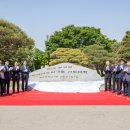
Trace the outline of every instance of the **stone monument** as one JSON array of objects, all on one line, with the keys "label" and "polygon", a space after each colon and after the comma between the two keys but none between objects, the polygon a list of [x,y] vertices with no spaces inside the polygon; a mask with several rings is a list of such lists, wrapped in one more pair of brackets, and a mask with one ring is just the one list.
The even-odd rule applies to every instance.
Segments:
[{"label": "stone monument", "polygon": [[70,63],[60,63],[62,64],[58,64],[53,66],[46,66],[46,67],[35,71],[31,73],[30,74],[30,81],[34,81],[47,82],[68,81],[97,81],[102,80],[102,76],[101,78],[100,75],[97,74],[96,70],[92,70],[92,69],[77,65]]}]

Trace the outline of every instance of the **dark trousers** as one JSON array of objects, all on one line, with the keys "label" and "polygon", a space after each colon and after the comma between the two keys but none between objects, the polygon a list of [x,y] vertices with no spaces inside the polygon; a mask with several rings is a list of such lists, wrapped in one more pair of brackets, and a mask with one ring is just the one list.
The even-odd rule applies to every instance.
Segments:
[{"label": "dark trousers", "polygon": [[0,84],[1,96],[3,96],[4,90],[4,79],[1,79],[0,77]]},{"label": "dark trousers", "polygon": [[29,77],[28,74],[23,74],[22,77],[22,91],[28,91],[28,81]]},{"label": "dark trousers", "polygon": [[105,78],[105,88],[106,92],[108,89],[111,90],[111,78]]},{"label": "dark trousers", "polygon": [[115,90],[116,92],[119,85],[119,79],[118,78],[114,78],[112,79],[113,85],[112,89],[115,93]]},{"label": "dark trousers", "polygon": [[10,78],[6,78],[8,79],[4,79],[4,93],[9,94],[10,82]]},{"label": "dark trousers", "polygon": [[115,93],[116,80],[116,78],[113,78],[112,80],[113,84],[112,89]]},{"label": "dark trousers", "polygon": [[128,81],[127,84],[127,94],[129,98],[130,96],[130,81]]},{"label": "dark trousers", "polygon": [[122,90],[122,87],[123,83],[122,78],[119,78],[118,81],[117,89],[117,93],[120,94]]},{"label": "dark trousers", "polygon": [[128,85],[126,81],[123,81],[123,91],[124,95],[127,95],[128,89]]},{"label": "dark trousers", "polygon": [[17,92],[19,92],[19,85],[20,87],[19,82],[19,78],[13,78],[13,93],[15,93],[15,85],[17,82]]}]

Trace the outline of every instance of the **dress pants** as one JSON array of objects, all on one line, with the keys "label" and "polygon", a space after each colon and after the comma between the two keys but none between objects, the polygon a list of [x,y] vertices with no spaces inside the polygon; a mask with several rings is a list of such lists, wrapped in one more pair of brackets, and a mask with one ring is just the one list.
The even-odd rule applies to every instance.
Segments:
[{"label": "dress pants", "polygon": [[114,92],[115,92],[116,80],[116,78],[112,78],[113,85],[112,90]]},{"label": "dress pants", "polygon": [[121,94],[122,88],[123,83],[122,78],[120,78],[118,79],[117,92],[119,94]]},{"label": "dress pants", "polygon": [[28,80],[29,78],[28,73],[27,75],[26,73],[22,75],[22,91],[28,91]]},{"label": "dress pants", "polygon": [[1,96],[3,96],[4,90],[4,79],[0,78],[0,86]]},{"label": "dress pants", "polygon": [[19,82],[19,77],[14,77],[13,80],[13,93],[15,93],[15,85],[17,82],[17,92],[19,92],[19,85],[20,87]]},{"label": "dress pants", "polygon": [[124,96],[127,96],[128,92],[127,94],[128,90],[128,85],[126,81],[123,81],[123,90]]},{"label": "dress pants", "polygon": [[111,90],[111,78],[105,78],[105,91],[110,90]]},{"label": "dress pants", "polygon": [[130,81],[127,81],[127,94],[129,98],[130,96]]},{"label": "dress pants", "polygon": [[10,82],[10,78],[6,78],[5,80],[4,78],[4,93],[9,94]]}]

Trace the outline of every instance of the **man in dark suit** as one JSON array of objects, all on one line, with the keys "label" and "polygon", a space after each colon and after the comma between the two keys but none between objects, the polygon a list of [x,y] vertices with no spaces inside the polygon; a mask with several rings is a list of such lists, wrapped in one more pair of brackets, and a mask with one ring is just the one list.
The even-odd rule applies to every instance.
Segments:
[{"label": "man in dark suit", "polygon": [[105,76],[105,91],[109,90],[110,92],[111,90],[111,69],[110,62],[108,61],[106,61],[106,64],[104,68]]},{"label": "man in dark suit", "polygon": [[126,72],[128,68],[128,66],[126,64],[123,71],[124,73],[122,80],[123,82],[123,92],[124,96],[127,96],[128,84],[127,86],[126,76]]},{"label": "man in dark suit", "polygon": [[117,87],[117,95],[120,95],[122,90],[123,81],[124,71],[123,71],[125,67],[125,63],[124,60],[120,60],[120,64],[117,69],[119,70],[117,70],[118,72],[118,81],[119,83]]},{"label": "man in dark suit", "polygon": [[5,62],[5,66],[4,79],[4,93],[8,95],[9,95],[10,82],[11,78],[11,72],[10,74],[11,68],[9,66],[9,61],[7,61]]},{"label": "man in dark suit", "polygon": [[27,61],[24,61],[23,64],[23,66],[21,66],[21,70],[20,68],[22,75],[22,91],[25,92],[23,91],[28,91],[28,82],[30,69],[28,65],[27,66]]},{"label": "man in dark suit", "polygon": [[113,83],[112,87],[112,91],[113,93],[117,90],[116,85],[117,87],[119,82],[118,79],[118,75],[117,71],[118,67],[118,61],[115,61],[115,63],[112,67],[112,83]]},{"label": "man in dark suit", "polygon": [[0,61],[0,86],[1,96],[5,95],[4,94],[4,70],[5,72],[4,64],[3,66],[1,59]]},{"label": "man in dark suit", "polygon": [[17,83],[17,91],[19,94],[19,88],[20,84],[19,86],[20,76],[20,68],[17,61],[16,63],[15,61],[15,64],[12,70],[13,74],[12,73],[13,86],[13,93],[15,93],[15,83]]},{"label": "man in dark suit", "polygon": [[127,91],[126,93],[129,98],[130,98],[130,61],[127,61],[127,68],[125,70],[126,73],[125,74],[126,85]]}]

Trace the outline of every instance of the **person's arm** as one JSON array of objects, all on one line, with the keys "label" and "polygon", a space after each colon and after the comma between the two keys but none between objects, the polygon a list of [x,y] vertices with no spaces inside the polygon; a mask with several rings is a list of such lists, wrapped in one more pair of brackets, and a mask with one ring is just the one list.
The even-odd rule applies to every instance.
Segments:
[{"label": "person's arm", "polygon": [[1,66],[0,68],[0,72],[5,72],[6,70],[5,71],[5,66]]},{"label": "person's arm", "polygon": [[9,69],[9,70],[11,73],[14,69],[15,68],[10,66]]},{"label": "person's arm", "polygon": [[0,67],[0,73],[2,71],[2,67]]},{"label": "person's arm", "polygon": [[110,70],[109,70],[112,74],[113,72],[113,66],[110,66]]},{"label": "person's arm", "polygon": [[118,69],[118,73],[122,72],[123,70],[119,65]]},{"label": "person's arm", "polygon": [[129,76],[130,74],[130,72],[127,67],[126,72]]}]

